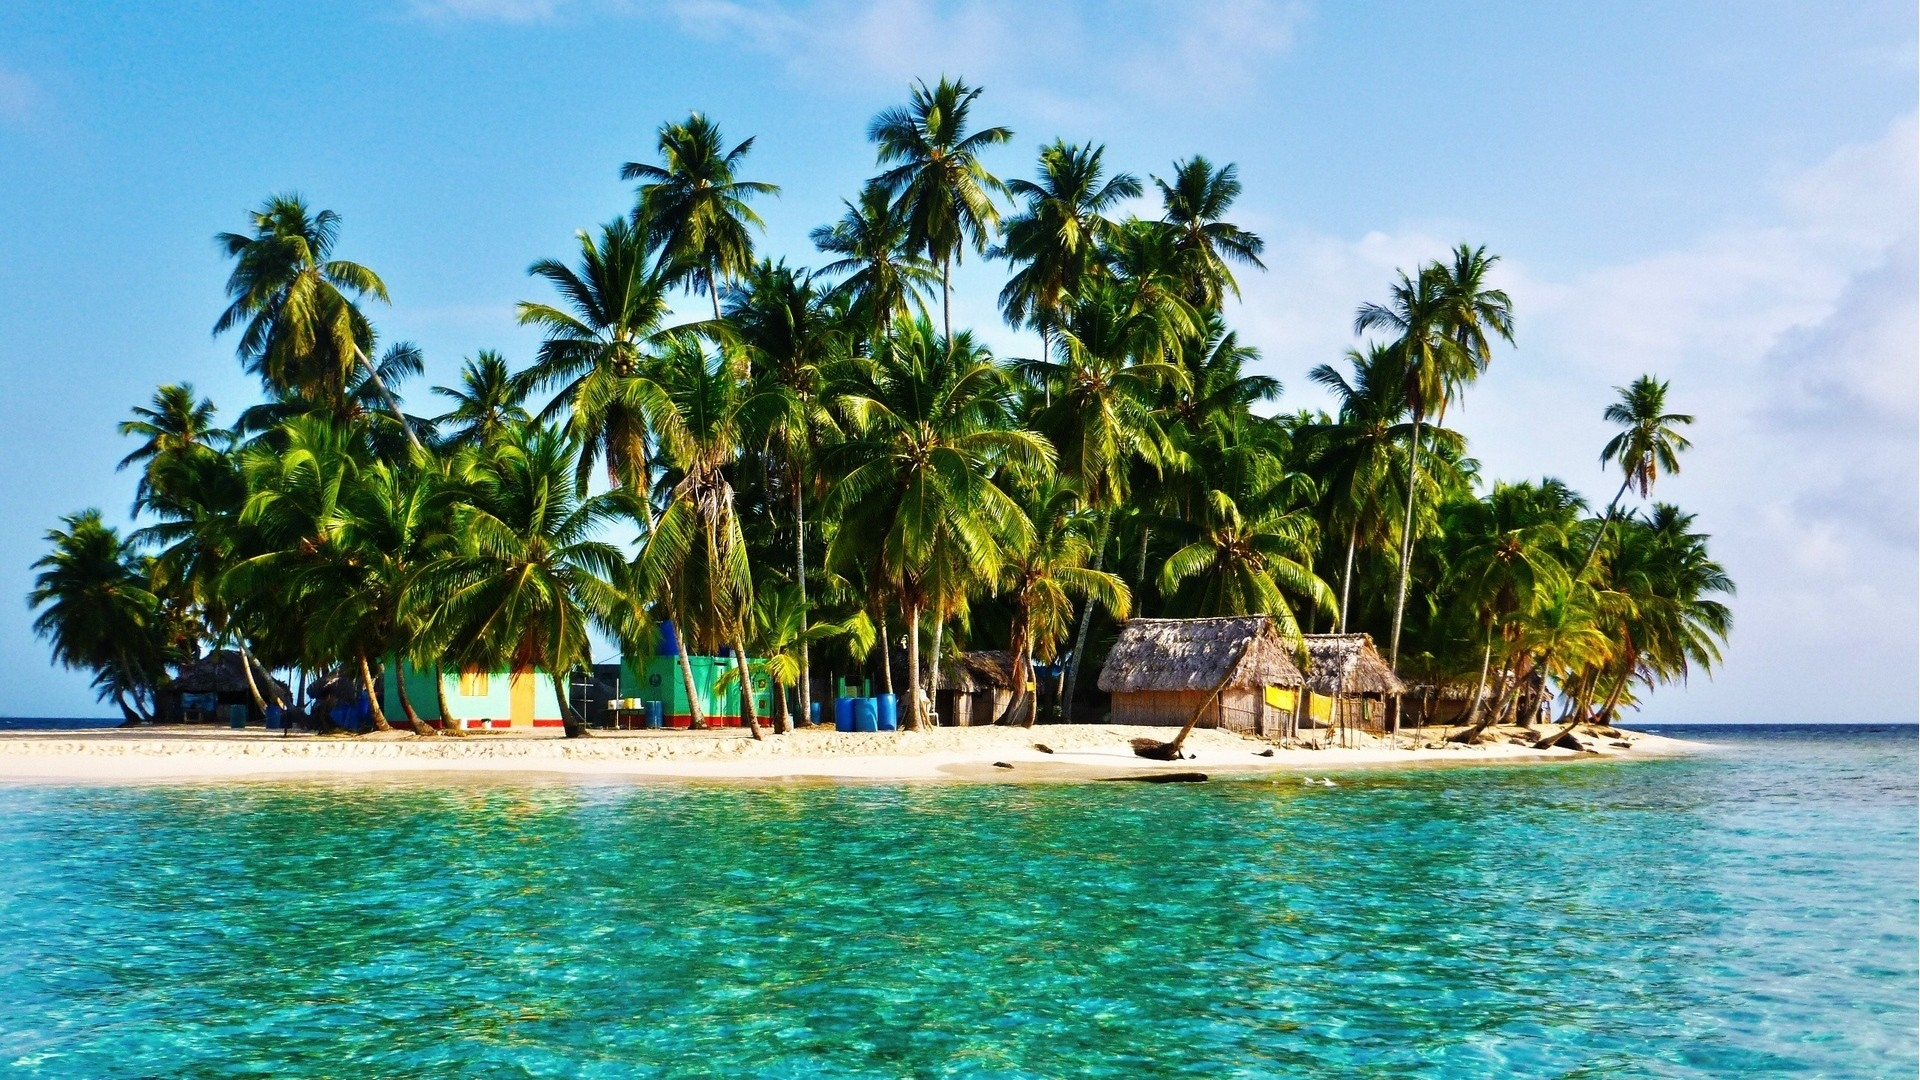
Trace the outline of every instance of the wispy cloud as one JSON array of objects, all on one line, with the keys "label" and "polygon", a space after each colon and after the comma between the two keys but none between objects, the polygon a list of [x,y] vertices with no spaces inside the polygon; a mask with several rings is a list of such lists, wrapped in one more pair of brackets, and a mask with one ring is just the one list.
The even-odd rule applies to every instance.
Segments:
[{"label": "wispy cloud", "polygon": [[37,84],[28,75],[0,65],[0,122],[24,122],[33,115],[41,99],[41,93]]}]

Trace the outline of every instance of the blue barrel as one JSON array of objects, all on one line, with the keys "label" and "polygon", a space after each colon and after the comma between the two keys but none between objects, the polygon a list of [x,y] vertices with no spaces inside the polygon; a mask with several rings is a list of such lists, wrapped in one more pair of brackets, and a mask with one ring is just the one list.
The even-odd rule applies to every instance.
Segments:
[{"label": "blue barrel", "polygon": [[810,703],[810,716],[809,720],[810,724],[817,726],[822,723],[823,709],[823,703],[816,701]]},{"label": "blue barrel", "polygon": [[854,699],[846,697],[839,697],[834,700],[834,707],[835,727],[837,731],[848,732],[855,730],[853,721],[852,708]]},{"label": "blue barrel", "polygon": [[893,731],[898,729],[898,719],[897,696],[890,694],[882,694],[873,699],[877,706],[877,718],[878,730],[885,731]]},{"label": "blue barrel", "polygon": [[858,698],[852,699],[852,708],[853,730],[860,732],[874,732],[878,730],[878,707],[874,698]]},{"label": "blue barrel", "polygon": [[656,700],[648,700],[643,703],[644,719],[644,726],[649,729],[659,729],[664,727],[664,703]]}]

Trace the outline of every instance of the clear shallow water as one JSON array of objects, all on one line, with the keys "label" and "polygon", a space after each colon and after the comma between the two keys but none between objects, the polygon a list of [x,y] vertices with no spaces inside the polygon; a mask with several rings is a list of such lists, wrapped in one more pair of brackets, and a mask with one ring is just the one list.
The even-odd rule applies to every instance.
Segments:
[{"label": "clear shallow water", "polygon": [[1714,731],[1725,752],[1668,762],[1343,775],[1333,790],[1290,781],[1146,785],[744,788],[387,784],[0,788],[0,1067],[26,1075],[1267,1076],[1271,1074],[1673,1076],[1817,1072],[1838,1077],[1916,1073],[1916,742],[1911,729]]}]

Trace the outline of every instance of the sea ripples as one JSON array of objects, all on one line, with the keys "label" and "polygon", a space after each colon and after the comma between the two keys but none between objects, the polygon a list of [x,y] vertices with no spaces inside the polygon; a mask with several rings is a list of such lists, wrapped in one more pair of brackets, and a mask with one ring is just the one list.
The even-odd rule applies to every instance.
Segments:
[{"label": "sea ripples", "polygon": [[1912,735],[1774,735],[1735,738],[1713,756],[1637,764],[1352,774],[1331,789],[1277,781],[1158,787],[1125,785],[740,788],[398,783],[0,789],[11,828],[0,842],[0,1059],[26,1075],[1266,1076],[1275,1074],[1672,1076],[1807,1071],[1836,1075],[1914,1074],[1916,1031],[1915,749]]}]

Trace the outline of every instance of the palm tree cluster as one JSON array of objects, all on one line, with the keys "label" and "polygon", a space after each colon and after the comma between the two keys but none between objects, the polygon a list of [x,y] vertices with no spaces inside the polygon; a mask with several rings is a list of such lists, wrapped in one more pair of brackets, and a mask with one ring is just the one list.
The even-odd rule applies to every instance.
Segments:
[{"label": "palm tree cluster", "polygon": [[[1645,687],[1710,668],[1729,629],[1729,582],[1685,512],[1621,507],[1678,466],[1690,417],[1666,411],[1666,383],[1642,377],[1605,414],[1622,429],[1602,455],[1625,479],[1600,516],[1559,481],[1485,485],[1446,413],[1514,337],[1512,303],[1489,280],[1498,258],[1468,245],[1399,279],[1354,318],[1360,345],[1310,376],[1336,398],[1335,412],[1278,410],[1281,389],[1225,320],[1240,274],[1262,270],[1263,240],[1230,220],[1242,186],[1235,166],[1192,156],[1150,182],[1108,168],[1103,147],[1055,140],[1041,149],[1032,179],[1000,180],[986,160],[1013,132],[974,123],[981,89],[944,77],[872,120],[877,175],[811,238],[823,260],[811,270],[757,251],[755,203],[780,189],[743,177],[754,140],[732,144],[700,113],[660,128],[655,159],[623,166],[639,186],[629,212],[576,236],[571,257],[536,261],[529,273],[552,293],[517,308],[542,341],[522,368],[489,350],[469,358],[438,417],[406,412],[401,386],[425,370],[418,348],[381,342],[365,306],[389,295],[372,269],[337,257],[341,218],[278,195],[219,243],[235,264],[215,333],[231,332],[265,394],[227,429],[189,385],[164,385],[122,430],[144,441],[122,464],[139,468],[135,531],[123,538],[91,511],[64,519],[31,598],[58,662],[93,671],[102,697],[143,718],[169,670],[207,645],[231,645],[270,668],[343,671],[372,689],[381,664],[532,666],[553,675],[572,735],[586,731],[563,685],[603,640],[648,652],[669,620],[695,710],[689,654],[730,652],[744,681],[753,656],[773,680],[774,731],[809,715],[817,661],[904,692],[904,726],[924,725],[944,658],[964,649],[1005,647],[1022,675],[1003,722],[1029,723],[1096,704],[1085,678],[1126,616],[1271,615],[1283,633],[1373,631],[1425,697],[1471,689],[1470,726],[1533,716],[1557,694],[1570,714],[1611,716]],[[998,307],[1010,326],[1037,337],[1033,356],[997,357],[952,315],[952,267],[968,253],[1007,264]],[[1045,699],[1028,691],[1039,664],[1058,672]],[[674,303],[692,295],[707,311],[680,321]],[[404,720],[426,731],[400,682]]]}]

